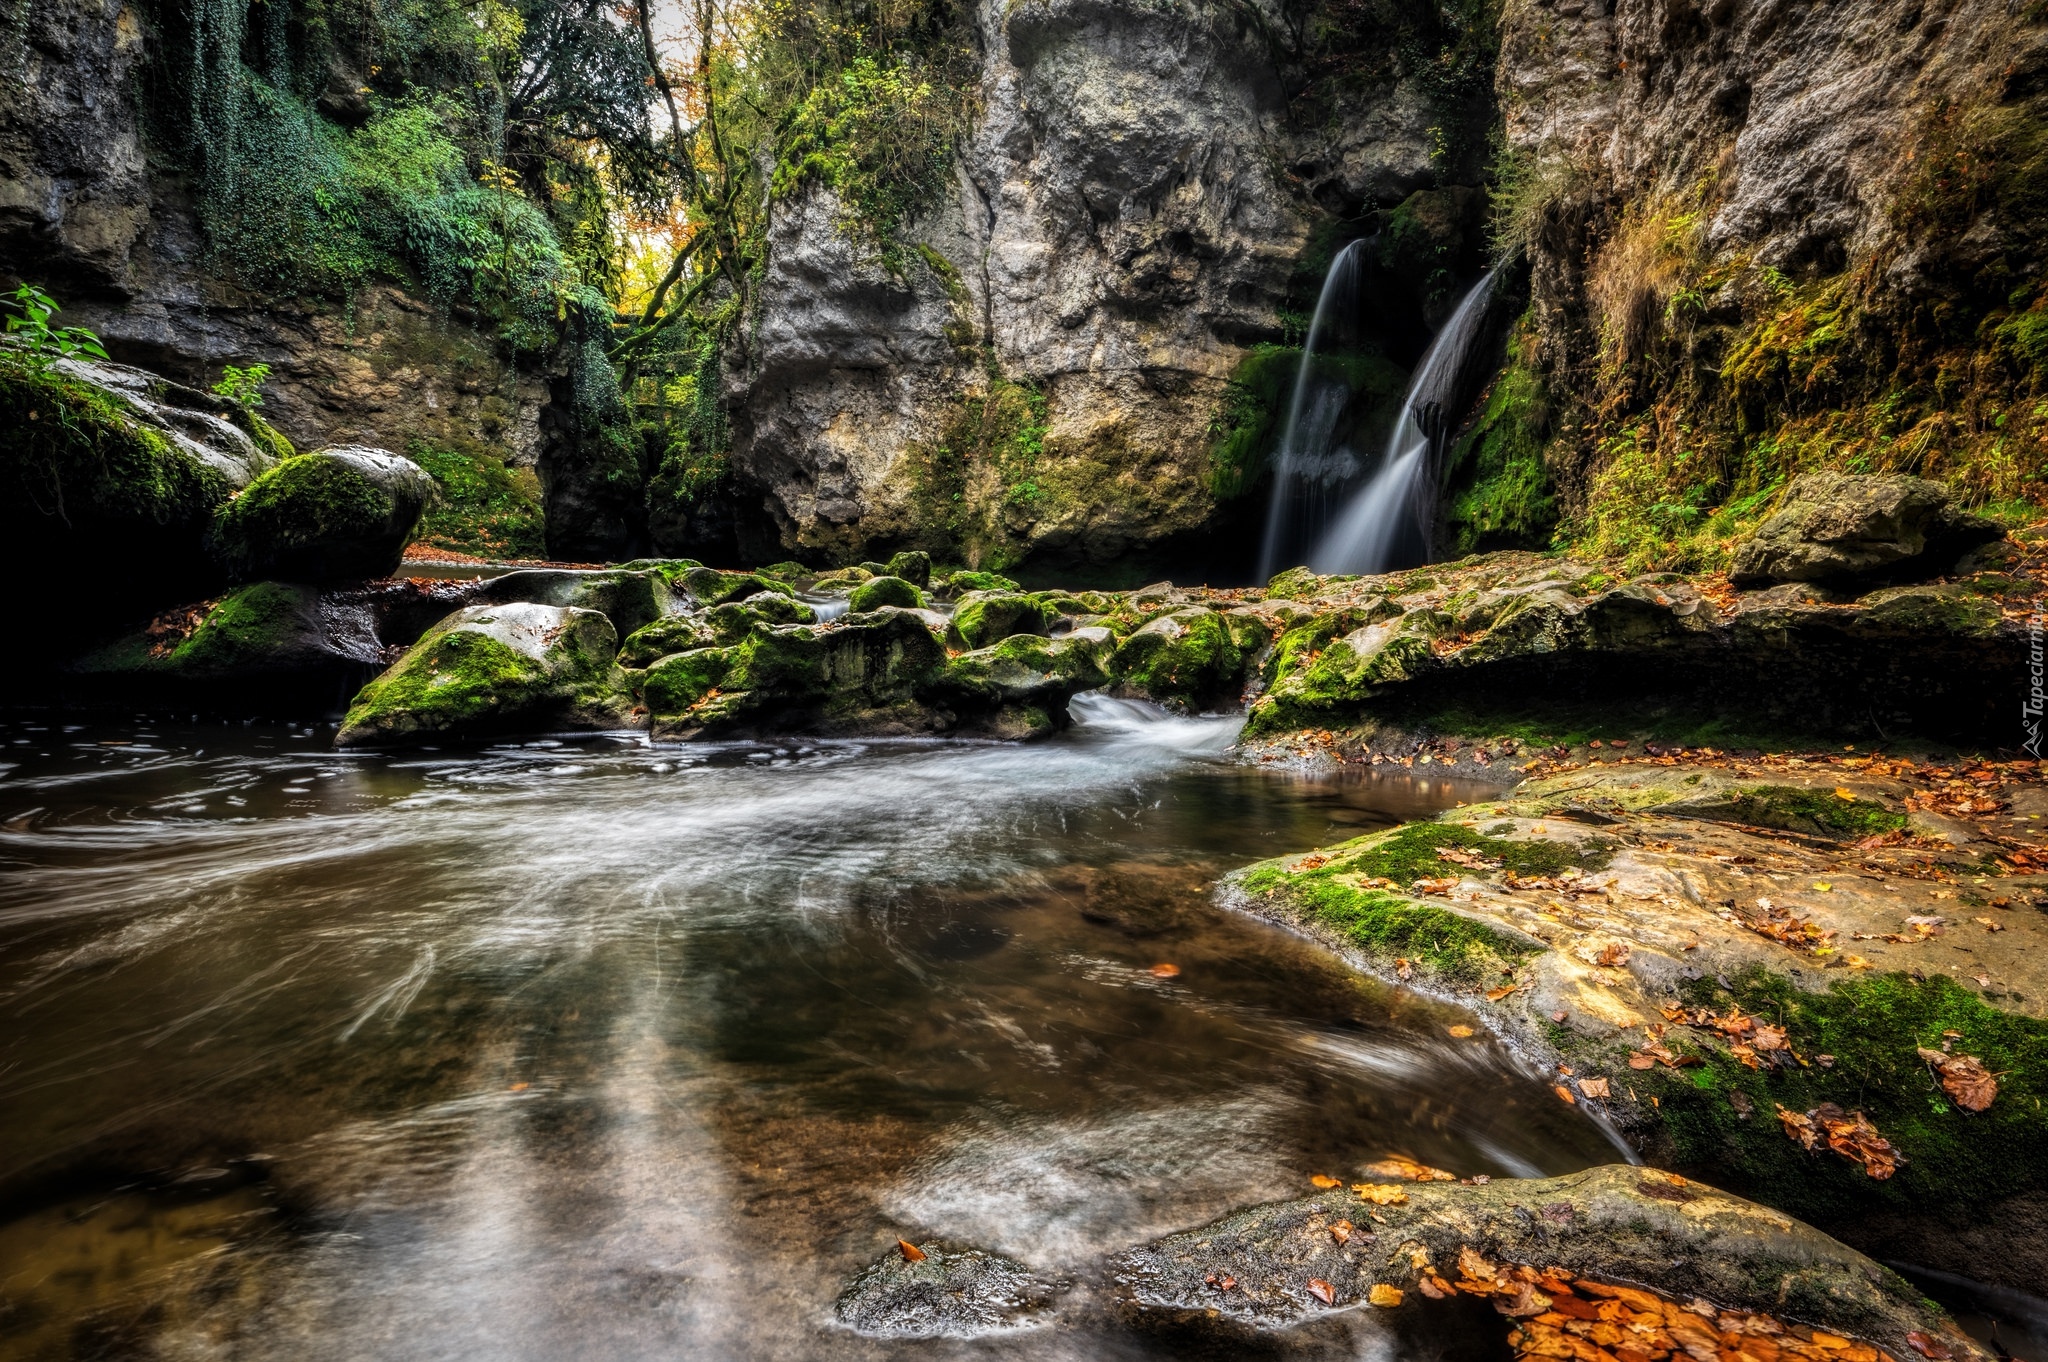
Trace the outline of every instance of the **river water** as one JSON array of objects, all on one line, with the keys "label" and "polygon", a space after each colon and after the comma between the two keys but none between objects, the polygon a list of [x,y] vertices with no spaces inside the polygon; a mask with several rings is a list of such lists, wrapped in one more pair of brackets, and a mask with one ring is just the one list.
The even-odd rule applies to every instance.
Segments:
[{"label": "river water", "polygon": [[[1408,775],[1310,779],[1228,764],[1232,725],[1084,698],[1075,730],[1044,744],[840,743],[666,747],[629,735],[397,756],[333,754],[328,728],[148,723],[84,726],[18,713],[0,727],[0,1358],[527,1359],[1191,1356],[1191,1344],[1116,1325],[1100,1281],[1105,1253],[1396,1153],[1468,1175],[1557,1174],[1617,1157],[1602,1135],[1484,1037],[1454,1038],[1455,1009],[1359,978],[1313,944],[1212,904],[1213,877],[1250,860],[1307,849],[1484,793]],[[877,1341],[833,1323],[841,1283],[902,1236],[1001,1250],[1070,1285],[1050,1325],[977,1339]],[[1260,1344],[1259,1357],[1388,1356],[1407,1351],[1363,1313]]]}]

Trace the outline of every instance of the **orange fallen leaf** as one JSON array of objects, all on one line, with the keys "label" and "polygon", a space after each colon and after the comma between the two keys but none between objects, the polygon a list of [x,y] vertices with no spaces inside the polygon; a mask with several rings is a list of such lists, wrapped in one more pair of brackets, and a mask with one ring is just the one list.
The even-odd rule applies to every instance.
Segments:
[{"label": "orange fallen leaf", "polygon": [[1569,1104],[1576,1104],[1576,1098],[1569,1090],[1560,1085],[1553,1085],[1553,1092],[1564,1101]]},{"label": "orange fallen leaf", "polygon": [[1376,1184],[1362,1183],[1352,1185],[1351,1191],[1365,1201],[1379,1205],[1394,1205],[1403,1204],[1408,1200],[1407,1193],[1402,1188],[1389,1184]]},{"label": "orange fallen leaf", "polygon": [[1454,1038],[1469,1038],[1475,1034],[1474,1028],[1464,1024],[1454,1024],[1447,1027],[1447,1033]]},{"label": "orange fallen leaf", "polygon": [[1331,1284],[1321,1278],[1309,1278],[1306,1284],[1307,1290],[1326,1305],[1334,1305],[1336,1297],[1335,1289]]},{"label": "orange fallen leaf", "polygon": [[1348,1219],[1341,1219],[1328,1226],[1329,1232],[1339,1245],[1347,1244],[1355,1228]]},{"label": "orange fallen leaf", "polygon": [[1427,1298],[1435,1300],[1445,1299],[1449,1294],[1430,1277],[1425,1275],[1418,1279],[1417,1287]]},{"label": "orange fallen leaf", "polygon": [[525,1091],[530,1088],[530,1083],[526,1082],[519,1082],[509,1086],[508,1091],[516,1093]]},{"label": "orange fallen leaf", "polygon": [[898,1244],[899,1250],[903,1258],[909,1262],[917,1262],[925,1260],[928,1255],[918,1247],[906,1240],[899,1239]]},{"label": "orange fallen leaf", "polygon": [[1365,1166],[1364,1172],[1377,1177],[1421,1182],[1432,1181],[1457,1181],[1457,1176],[1453,1173],[1420,1163],[1404,1156],[1393,1155],[1375,1161]]},{"label": "orange fallen leaf", "polygon": [[1585,1078],[1580,1080],[1579,1087],[1582,1094],[1592,1098],[1607,1099],[1611,1096],[1609,1080],[1603,1076],[1598,1078]]},{"label": "orange fallen leaf", "polygon": [[1164,979],[1176,978],[1182,973],[1178,965],[1162,962],[1151,967],[1149,971],[1153,976]]},{"label": "orange fallen leaf", "polygon": [[1311,1184],[1320,1189],[1327,1189],[1342,1186],[1342,1180],[1323,1174],[1317,1174],[1310,1178]]},{"label": "orange fallen leaf", "polygon": [[1520,983],[1511,983],[1487,991],[1484,996],[1489,1001],[1498,1001],[1508,996],[1520,988]]},{"label": "orange fallen leaf", "polygon": [[1917,1050],[1919,1057],[1937,1071],[1942,1087],[1960,1107],[1973,1112],[1986,1110],[1995,1099],[1998,1091],[1996,1076],[1987,1071],[1978,1056],[1956,1055],[1921,1047]]},{"label": "orange fallen leaf", "polygon": [[1372,1285],[1367,1298],[1370,1304],[1380,1308],[1391,1308],[1399,1306],[1404,1298],[1404,1293],[1400,1289],[1384,1283]]},{"label": "orange fallen leaf", "polygon": [[1406,958],[1396,958],[1396,977],[1403,981],[1412,980],[1414,973],[1412,962]]}]

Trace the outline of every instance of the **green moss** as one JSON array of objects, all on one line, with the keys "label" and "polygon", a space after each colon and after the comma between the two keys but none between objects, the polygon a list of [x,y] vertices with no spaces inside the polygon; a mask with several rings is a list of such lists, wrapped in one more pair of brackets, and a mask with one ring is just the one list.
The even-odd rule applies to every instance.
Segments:
[{"label": "green moss", "polygon": [[1457,849],[1498,861],[1505,870],[1524,877],[1553,876],[1569,869],[1595,870],[1604,867],[1612,858],[1612,847],[1595,843],[1579,846],[1549,839],[1499,839],[1454,822],[1411,823],[1394,830],[1344,844],[1332,852],[1332,870],[1390,880],[1404,886],[1424,878],[1438,878],[1461,869],[1437,855],[1442,849]]},{"label": "green moss", "polygon": [[393,511],[391,495],[368,477],[339,460],[309,454],[288,460],[260,474],[217,513],[212,536],[216,551],[231,574],[246,578],[299,567],[324,567],[330,546],[376,543],[386,538]]},{"label": "green moss", "polygon": [[[1722,988],[1710,977],[1689,985],[1689,1002],[1724,1010],[1732,1004],[1785,1028],[1792,1050],[1804,1061],[1785,1068],[1752,1071],[1716,1043],[1693,1037],[1683,1047],[1704,1060],[1698,1069],[1631,1072],[1626,1082],[1644,1104],[1654,1095],[1677,1165],[1710,1170],[1768,1203],[1824,1225],[1869,1214],[1887,1204],[1966,1221],[1977,1208],[2048,1183],[2048,1119],[2041,1106],[2048,1067],[2048,1022],[1998,1010],[1950,979],[1938,975],[1923,982],[1900,973],[1844,979],[1825,991],[1807,992],[1778,975],[1755,967]],[[1892,1179],[1878,1182],[1831,1153],[1809,1153],[1786,1137],[1774,1115],[1777,1104],[1803,1113],[1825,1101],[1864,1112],[1908,1160]],[[1954,1052],[1977,1056],[2000,1078],[1997,1098],[1985,1113],[1967,1113],[1949,1102],[1916,1049],[1939,1049],[1945,1032],[1955,1031]],[[1746,1121],[1732,1098],[1739,1091],[1753,1111]],[[1685,1035],[1675,1027],[1665,1041]]]},{"label": "green moss", "polygon": [[407,455],[434,478],[438,494],[423,516],[416,538],[422,543],[491,559],[537,559],[545,556],[540,486],[532,469],[511,467],[496,453],[480,446],[459,450],[412,439],[407,445]]},{"label": "green moss", "polygon": [[966,596],[954,611],[950,632],[968,649],[980,648],[1014,634],[1046,634],[1057,613],[1036,598],[1007,591],[975,591]]},{"label": "green moss", "polygon": [[1174,611],[1168,624],[1150,625],[1130,635],[1117,650],[1111,667],[1121,687],[1137,690],[1156,701],[1198,707],[1235,701],[1256,646],[1247,647],[1234,636],[1224,618],[1213,610]]},{"label": "green moss", "polygon": [[699,566],[682,574],[680,585],[702,605],[717,605],[739,600],[763,591],[793,596],[794,588],[784,581],[754,573],[722,571]]},{"label": "green moss", "polygon": [[1729,799],[1737,817],[1748,824],[1856,839],[1904,828],[1909,821],[1905,814],[1889,810],[1872,799],[1843,799],[1828,790],[1814,790],[1780,786],[1766,786],[1737,793]]},{"label": "green moss", "polygon": [[[1233,371],[1209,428],[1209,490],[1218,501],[1228,501],[1251,493],[1265,478],[1295,385],[1303,353],[1300,347],[1259,343],[1246,353]],[[1400,369],[1378,355],[1324,352],[1315,357],[1316,378],[1344,385],[1354,396],[1359,429],[1371,428],[1384,414],[1382,409],[1399,398],[1406,381]]]},{"label": "green moss", "polygon": [[930,584],[932,573],[931,557],[928,553],[918,550],[910,550],[894,554],[885,565],[887,575],[900,578],[917,588],[922,589]]},{"label": "green moss", "polygon": [[685,714],[723,682],[733,670],[740,650],[728,647],[696,649],[663,657],[648,669],[638,688],[643,701],[657,720],[672,718]]},{"label": "green moss", "polygon": [[224,415],[273,459],[280,461],[294,457],[298,452],[289,439],[249,407],[232,403]]},{"label": "green moss", "polygon": [[855,612],[869,611],[885,606],[913,609],[922,608],[925,604],[924,597],[917,587],[899,577],[891,576],[878,576],[856,586],[850,595],[849,608]]},{"label": "green moss", "polygon": [[957,594],[972,591],[1001,592],[1016,592],[1020,585],[1011,579],[992,572],[969,570],[960,570],[952,573],[946,577],[946,585]]},{"label": "green moss", "polygon": [[1494,382],[1476,425],[1454,445],[1448,460],[1445,498],[1446,558],[1509,548],[1538,548],[1548,543],[1559,515],[1543,459],[1550,417],[1550,403],[1543,377],[1522,358],[1534,341],[1526,322],[1510,348],[1508,362]]},{"label": "green moss", "polygon": [[1351,716],[1384,685],[1411,680],[1433,661],[1433,640],[1449,626],[1445,616],[1421,609],[1404,615],[1386,638],[1374,642],[1364,654],[1342,637],[1329,642],[1315,658],[1290,674],[1283,674],[1252,707],[1245,731],[1248,737],[1337,722]]},{"label": "green moss", "polygon": [[430,634],[398,663],[358,693],[344,718],[343,729],[452,729],[479,724],[513,710],[543,692],[548,682],[547,670],[539,661],[487,635],[467,629]]},{"label": "green moss", "polygon": [[1527,943],[1516,941],[1470,918],[1387,891],[1353,887],[1321,869],[1292,875],[1275,864],[1252,869],[1242,880],[1243,889],[1255,896],[1277,896],[1312,922],[1334,932],[1378,961],[1390,963],[1397,958],[1410,959],[1427,977],[1470,988],[1485,983],[1534,953]]},{"label": "green moss", "polygon": [[310,588],[266,581],[241,588],[216,603],[195,631],[173,649],[167,661],[175,669],[195,675],[218,674],[225,675],[273,662],[308,631],[308,617],[317,612],[317,594]]},{"label": "green moss", "polygon": [[716,642],[729,642],[734,640],[719,638],[716,630],[706,621],[692,615],[673,615],[658,619],[636,630],[622,642],[618,655],[620,665],[633,668],[644,668],[671,654],[702,648]]},{"label": "green moss", "polygon": [[177,449],[162,433],[138,421],[119,402],[102,391],[55,372],[35,370],[17,355],[0,351],[0,483],[9,518],[30,524],[129,523],[158,527],[199,523],[233,492],[227,475]]}]

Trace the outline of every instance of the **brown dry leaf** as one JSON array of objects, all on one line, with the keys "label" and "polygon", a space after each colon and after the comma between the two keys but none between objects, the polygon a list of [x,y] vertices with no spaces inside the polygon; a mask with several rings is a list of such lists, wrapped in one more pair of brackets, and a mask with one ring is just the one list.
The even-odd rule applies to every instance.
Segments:
[{"label": "brown dry leaf", "polygon": [[1381,1308],[1391,1308],[1399,1306],[1404,1298],[1404,1292],[1400,1289],[1384,1283],[1379,1283],[1372,1286],[1368,1294],[1368,1300],[1371,1305]]},{"label": "brown dry leaf", "polygon": [[1475,1034],[1475,1029],[1469,1025],[1461,1024],[1454,1024],[1447,1027],[1447,1033],[1452,1037],[1461,1039],[1469,1038]]},{"label": "brown dry leaf", "polygon": [[1320,1189],[1328,1189],[1342,1185],[1341,1179],[1322,1174],[1311,1175],[1310,1181],[1312,1185]]},{"label": "brown dry leaf", "polygon": [[1547,1313],[1553,1304],[1551,1298],[1538,1293],[1527,1280],[1517,1283],[1517,1289],[1513,1300],[1495,1300],[1495,1308],[1501,1313],[1512,1317],[1523,1318]]},{"label": "brown dry leaf", "polygon": [[1611,1097],[1609,1080],[1604,1077],[1581,1079],[1579,1084],[1580,1092],[1590,1098],[1607,1099]]},{"label": "brown dry leaf", "polygon": [[1789,1138],[1795,1140],[1808,1150],[1816,1148],[1820,1135],[1820,1129],[1809,1115],[1790,1110],[1779,1103],[1776,1108],[1776,1112]]},{"label": "brown dry leaf", "polygon": [[1986,1070],[1978,1056],[1955,1055],[1920,1047],[1918,1055],[1938,1072],[1942,1087],[1960,1107],[1974,1112],[1986,1110],[1996,1098],[1998,1090],[1996,1076]]},{"label": "brown dry leaf", "polygon": [[1655,1067],[1657,1060],[1652,1054],[1645,1052],[1638,1052],[1630,1055],[1627,1062],[1631,1070],[1646,1071]]},{"label": "brown dry leaf", "polygon": [[1395,964],[1397,978],[1403,981],[1412,980],[1414,973],[1414,969],[1411,961],[1406,958],[1397,958]]},{"label": "brown dry leaf", "polygon": [[1376,1205],[1397,1205],[1407,1202],[1407,1193],[1399,1187],[1391,1184],[1381,1184],[1362,1183],[1354,1185],[1349,1189],[1363,1200]]},{"label": "brown dry leaf", "polygon": [[1328,1282],[1319,1278],[1309,1278],[1306,1284],[1307,1290],[1326,1305],[1334,1305],[1336,1297],[1335,1288]]},{"label": "brown dry leaf", "polygon": [[1410,886],[1413,891],[1427,895],[1448,896],[1458,883],[1456,878],[1422,878],[1414,881]]},{"label": "brown dry leaf", "polygon": [[917,1262],[925,1260],[927,1256],[919,1247],[906,1240],[899,1239],[898,1244],[899,1250],[903,1258],[909,1262]]},{"label": "brown dry leaf", "polygon": [[1948,1362],[1953,1356],[1952,1352],[1945,1344],[1921,1331],[1912,1331],[1907,1334],[1907,1342],[1915,1351],[1935,1362]]},{"label": "brown dry leaf", "polygon": [[1419,1278],[1417,1282],[1417,1289],[1426,1297],[1433,1300],[1445,1299],[1449,1293],[1432,1278],[1426,1275]]},{"label": "brown dry leaf", "polygon": [[1882,1180],[1890,1178],[1904,1158],[1890,1142],[1882,1136],[1862,1111],[1846,1114],[1832,1104],[1824,1104],[1811,1113],[1825,1131],[1828,1146],[1838,1154],[1862,1165],[1871,1179]]},{"label": "brown dry leaf", "polygon": [[1759,1023],[1754,1027],[1749,1038],[1749,1043],[1756,1051],[1763,1052],[1786,1051],[1789,1047],[1787,1033],[1779,1027]]},{"label": "brown dry leaf", "polygon": [[1511,983],[1487,991],[1484,996],[1489,1001],[1498,1001],[1515,992],[1522,986],[1518,983]]},{"label": "brown dry leaf", "polygon": [[1217,1282],[1219,1289],[1226,1292],[1235,1288],[1238,1284],[1235,1277],[1227,1274],[1220,1277]]},{"label": "brown dry leaf", "polygon": [[1742,1064],[1754,1070],[1762,1067],[1754,1049],[1748,1044],[1739,1042],[1730,1045],[1729,1050],[1730,1054]]},{"label": "brown dry leaf", "polygon": [[1982,925],[1990,932],[1997,932],[2005,930],[2005,925],[1993,918],[1980,916],[1972,919]]},{"label": "brown dry leaf", "polygon": [[1601,948],[1594,962],[1603,967],[1619,967],[1625,964],[1631,953],[1631,947],[1625,943],[1612,943]]},{"label": "brown dry leaf", "polygon": [[1170,963],[1162,962],[1150,967],[1149,971],[1153,976],[1164,979],[1170,979],[1178,977],[1182,971],[1178,966]]},{"label": "brown dry leaf", "polygon": [[1328,1226],[1328,1230],[1337,1244],[1342,1245],[1347,1243],[1355,1228],[1352,1223],[1346,1219],[1341,1219]]}]

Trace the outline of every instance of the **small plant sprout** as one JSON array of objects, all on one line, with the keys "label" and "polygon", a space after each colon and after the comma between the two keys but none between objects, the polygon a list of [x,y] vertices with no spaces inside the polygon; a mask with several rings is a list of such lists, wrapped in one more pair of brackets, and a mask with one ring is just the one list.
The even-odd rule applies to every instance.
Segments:
[{"label": "small plant sprout", "polygon": [[45,370],[58,360],[81,356],[104,360],[108,358],[96,333],[77,327],[52,328],[48,321],[59,309],[58,303],[47,293],[31,284],[24,283],[10,294],[0,297],[0,305],[12,311],[5,323],[6,333],[26,356],[30,365],[37,370]]},{"label": "small plant sprout", "polygon": [[213,385],[210,391],[246,410],[253,410],[264,405],[260,387],[270,376],[270,366],[258,363],[247,367],[224,366],[222,378]]}]

